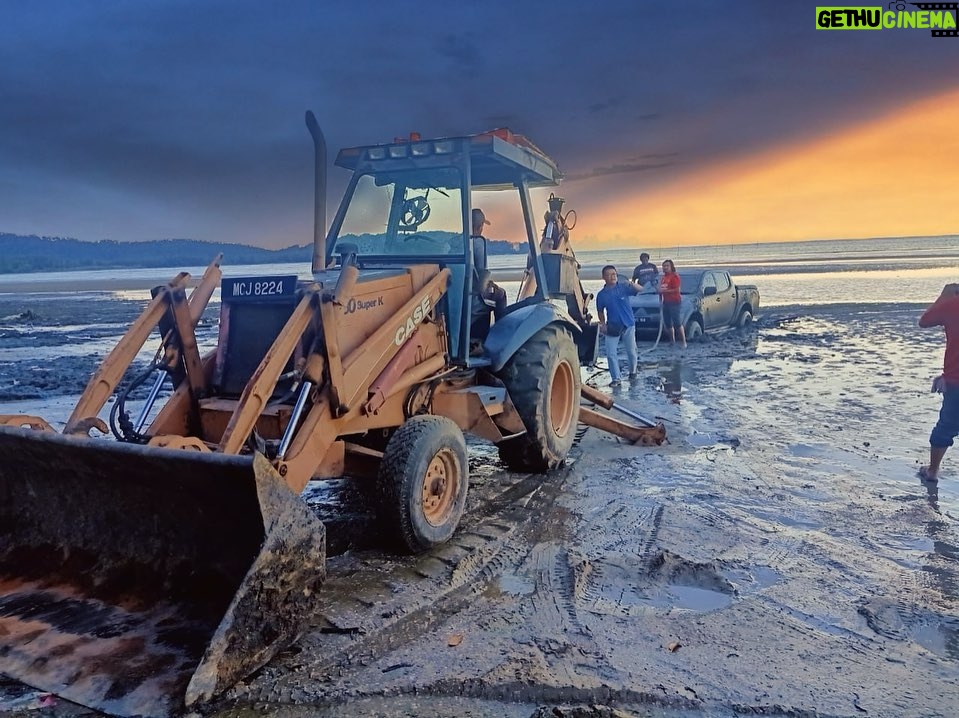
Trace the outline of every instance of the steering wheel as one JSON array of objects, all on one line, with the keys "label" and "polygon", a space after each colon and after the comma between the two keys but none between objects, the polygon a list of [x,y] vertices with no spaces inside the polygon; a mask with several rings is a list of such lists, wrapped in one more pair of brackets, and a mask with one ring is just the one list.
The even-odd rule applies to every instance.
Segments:
[{"label": "steering wheel", "polygon": [[425,196],[420,196],[407,199],[403,202],[399,223],[401,227],[415,229],[426,221],[430,215],[430,206]]}]

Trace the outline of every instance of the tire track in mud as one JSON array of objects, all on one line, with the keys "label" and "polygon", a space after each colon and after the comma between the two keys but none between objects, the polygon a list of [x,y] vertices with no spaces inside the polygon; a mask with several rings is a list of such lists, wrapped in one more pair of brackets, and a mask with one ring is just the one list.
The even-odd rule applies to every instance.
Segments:
[{"label": "tire track in mud", "polygon": [[341,683],[354,668],[358,670],[439,627],[451,617],[465,609],[499,577],[523,563],[535,545],[552,529],[550,522],[540,519],[548,514],[571,470],[570,465],[549,475],[525,475],[504,491],[484,501],[450,542],[414,559],[379,554],[347,555],[330,559],[324,592],[329,598],[311,632],[261,670],[256,676],[232,689],[225,697],[227,703],[318,701],[336,694],[357,695],[363,692],[355,689],[332,689],[329,680]]},{"label": "tire track in mud", "polygon": [[[784,595],[778,592],[748,591],[755,606],[786,631],[787,645],[811,643],[827,640],[841,643],[844,664],[859,666],[867,672],[872,664],[871,654],[880,642],[860,625],[841,621],[843,612],[836,613],[831,607],[834,602],[852,606],[859,605],[859,615],[868,616],[867,601],[860,592],[849,590],[833,576],[847,576],[863,572],[863,567],[850,565],[844,558],[829,534],[805,530],[801,536],[791,526],[765,521],[762,516],[748,512],[739,517],[716,507],[701,505],[692,511],[708,526],[735,526],[757,534],[749,552],[749,563],[769,568],[781,575],[804,575],[819,586],[819,593],[800,590]],[[865,585],[868,581],[865,575],[854,584]],[[821,526],[830,524],[828,517],[820,521]],[[786,505],[782,509],[786,517],[791,513]],[[897,635],[898,640],[908,640],[905,636]],[[819,566],[815,575],[809,572]],[[828,603],[822,599],[828,595]]]},{"label": "tire track in mud", "polygon": [[[826,547],[816,544],[780,524],[770,524],[754,514],[747,513],[739,517],[714,506],[696,504],[688,510],[710,527],[733,527],[758,533],[757,539],[752,545],[746,570],[763,567],[782,575],[804,571],[802,564],[823,566],[843,575],[851,573],[853,568],[836,560]],[[825,614],[821,616],[809,610],[817,606],[799,607],[791,600],[785,600],[760,590],[760,586],[753,585],[737,592],[738,599],[748,598],[774,615],[781,616],[780,622],[803,636],[811,638],[825,634],[850,640],[859,646],[872,644],[872,638],[851,628],[839,625]],[[858,594],[846,592],[840,599],[851,604],[859,598]],[[831,586],[830,595],[835,599],[841,587]],[[776,529],[772,536],[764,536],[772,528]],[[863,652],[861,648],[851,647],[853,651]]]},{"label": "tire track in mud", "polygon": [[[533,589],[529,602],[524,604],[522,617],[525,629],[543,664],[550,675],[563,685],[579,685],[597,674],[602,655],[593,641],[591,631],[580,619],[575,602],[577,580],[574,561],[569,552],[555,541],[535,545],[522,571],[532,579]],[[521,671],[517,671],[517,681],[522,679]]]},{"label": "tire track in mud", "polygon": [[[909,519],[908,524],[918,523],[924,524],[925,532],[919,539],[903,531],[903,542],[916,550],[916,556],[906,560],[898,556],[895,566],[905,566],[910,570],[893,572],[893,584],[885,587],[877,594],[857,600],[857,613],[878,639],[916,643],[939,658],[956,664],[959,660],[959,620],[951,609],[951,598],[956,596],[959,588],[959,552],[951,541],[953,537],[951,525],[937,517],[923,521],[921,516],[917,519]],[[927,542],[920,549],[920,541]],[[920,507],[911,507],[913,513]]]},{"label": "tire track in mud", "polygon": [[[600,537],[608,537],[601,544],[596,558],[584,561],[579,568],[576,584],[575,602],[584,609],[594,614],[626,617],[638,615],[647,610],[646,598],[638,588],[642,576],[649,574],[656,555],[654,551],[666,508],[659,503],[644,508],[637,516],[631,516],[629,521],[615,521],[616,517],[627,509],[623,507],[614,507],[610,515],[598,517],[593,532]],[[610,534],[610,526],[627,526],[631,529]]]}]

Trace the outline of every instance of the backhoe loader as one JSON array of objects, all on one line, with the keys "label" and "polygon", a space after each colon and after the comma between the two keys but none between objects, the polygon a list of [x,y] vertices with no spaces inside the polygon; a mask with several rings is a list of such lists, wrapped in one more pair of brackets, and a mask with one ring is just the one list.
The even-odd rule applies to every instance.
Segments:
[{"label": "backhoe loader", "polygon": [[[552,205],[542,237],[536,231],[529,188],[555,186],[561,177],[555,163],[527,139],[503,129],[471,136],[422,140],[418,136],[340,151],[334,163],[353,174],[327,232],[325,140],[311,112],[306,115],[315,150],[316,187],[313,276],[223,277],[217,257],[193,289],[186,273],[155,289],[146,309],[96,371],[61,432],[35,416],[0,416],[0,626],[0,673],[114,715],[171,715],[211,699],[295,640],[314,611],[325,571],[325,528],[298,496],[312,478],[343,477],[376,482],[382,499],[377,513],[400,549],[419,552],[448,540],[462,516],[469,483],[465,432],[494,442],[508,468],[543,473],[563,463],[571,447],[580,413],[580,363],[593,361],[598,338],[563,221]],[[492,323],[483,289],[488,277],[484,241],[470,237],[473,190],[511,190],[520,202],[529,247],[528,276],[519,299]],[[160,336],[153,387],[135,419],[127,412],[124,376],[155,329]],[[194,328],[217,289],[221,292],[217,348],[201,353]],[[662,425],[639,430],[644,444],[663,440]],[[108,426],[100,414],[116,392]],[[173,388],[165,403],[156,400],[167,380]],[[98,436],[112,430],[117,442]]]}]

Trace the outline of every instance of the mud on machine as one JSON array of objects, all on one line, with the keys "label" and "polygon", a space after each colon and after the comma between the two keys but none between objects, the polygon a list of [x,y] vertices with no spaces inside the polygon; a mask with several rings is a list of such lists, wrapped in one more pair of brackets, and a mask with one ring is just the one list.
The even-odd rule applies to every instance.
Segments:
[{"label": "mud on machine", "polygon": [[[580,408],[580,365],[595,357],[597,336],[561,212],[536,233],[529,189],[556,185],[561,177],[556,164],[530,141],[505,129],[472,136],[423,140],[418,137],[341,150],[334,164],[353,173],[341,203],[326,230],[326,142],[311,112],[306,115],[316,153],[316,216],[311,279],[282,276],[223,279],[217,257],[188,294],[189,276],[182,273],[153,292],[153,299],[96,371],[61,433],[39,416],[0,416],[0,605],[0,673],[115,715],[170,715],[210,699],[266,662],[301,633],[315,609],[325,573],[325,529],[298,495],[312,478],[343,477],[377,482],[382,500],[377,512],[402,550],[421,551],[448,540],[460,521],[469,484],[465,431],[495,443],[506,466],[524,472],[547,472],[564,462],[580,421],[649,445],[665,438],[662,424],[636,428]],[[529,250],[528,277],[518,298],[491,327],[469,226],[473,189],[510,191],[521,207]],[[111,431],[99,415],[156,327],[162,340],[153,367],[160,373],[136,420],[126,412],[126,391],[120,393],[110,419],[117,442],[89,436]],[[222,290],[217,348],[201,354],[194,329],[218,286]],[[168,376],[174,391],[156,411],[152,405]]]}]

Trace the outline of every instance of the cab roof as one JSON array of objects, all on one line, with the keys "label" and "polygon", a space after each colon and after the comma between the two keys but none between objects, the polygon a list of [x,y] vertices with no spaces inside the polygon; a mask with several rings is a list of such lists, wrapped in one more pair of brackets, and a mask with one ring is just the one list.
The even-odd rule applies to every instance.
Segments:
[{"label": "cab roof", "polygon": [[497,189],[512,187],[524,177],[531,187],[556,186],[563,177],[554,161],[525,137],[504,127],[475,135],[429,139],[422,139],[414,132],[410,138],[397,138],[391,143],[345,148],[338,153],[335,164],[355,172],[379,174],[418,169],[431,169],[460,165],[465,155],[469,155],[471,174],[471,184],[474,188]]}]

